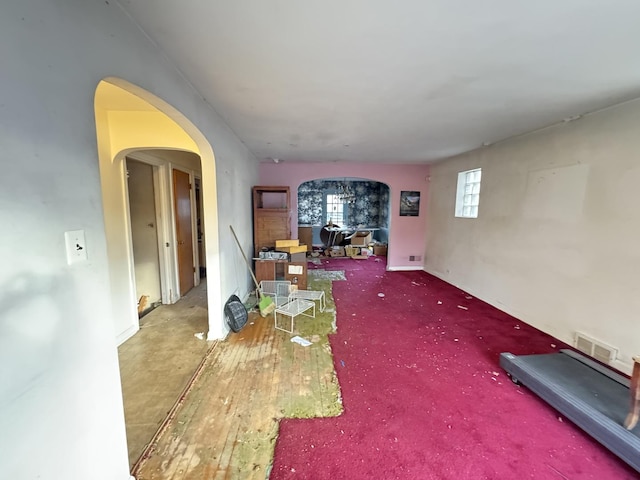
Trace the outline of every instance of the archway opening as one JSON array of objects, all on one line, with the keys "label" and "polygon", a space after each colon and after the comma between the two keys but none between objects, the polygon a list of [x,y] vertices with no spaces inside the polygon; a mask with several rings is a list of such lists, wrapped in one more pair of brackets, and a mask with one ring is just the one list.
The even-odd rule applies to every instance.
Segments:
[{"label": "archway opening", "polygon": [[[203,295],[204,331],[199,334],[209,340],[223,337],[224,332],[223,317],[214,313],[222,311],[218,237],[218,219],[214,153],[210,144],[198,129],[175,108],[143,89],[117,78],[106,78],[97,85],[94,103],[110,284],[111,304],[116,342],[121,346],[140,330],[139,306],[145,289],[152,290],[151,284],[158,283],[160,291],[155,301],[165,304],[175,304],[189,289],[189,275],[195,286],[201,282],[206,265],[206,291]],[[191,249],[186,255],[187,275],[181,274],[180,244],[190,244]],[[127,413],[127,393],[123,387],[127,420],[127,437],[131,436],[131,418]],[[182,228],[178,223],[178,213],[186,207],[187,214]],[[180,236],[180,228],[190,229],[190,241]],[[150,272],[157,273],[157,279],[140,282]],[[131,196],[136,195],[136,213],[132,211]],[[176,187],[178,178],[182,179],[182,195]],[[155,241],[157,246],[156,252],[150,252],[150,245]],[[145,229],[154,230],[153,235],[145,235]],[[136,243],[145,242],[145,247],[136,248]],[[162,399],[151,398],[155,405]],[[130,451],[130,459],[135,459],[135,453]],[[132,185],[134,173],[136,184]],[[152,429],[149,438],[156,432]]]},{"label": "archway opening", "polygon": [[[337,244],[350,244],[355,235],[361,235],[366,238],[359,237],[358,241],[363,244],[357,247],[368,247],[373,244],[388,245],[390,226],[390,189],[387,184],[374,180],[348,177],[350,178],[324,178],[307,181],[299,185],[297,198],[298,204],[298,221],[299,235],[309,239],[314,248],[324,250]],[[326,228],[330,226],[337,226],[341,231],[332,232]],[[365,236],[368,231],[369,237]]]}]

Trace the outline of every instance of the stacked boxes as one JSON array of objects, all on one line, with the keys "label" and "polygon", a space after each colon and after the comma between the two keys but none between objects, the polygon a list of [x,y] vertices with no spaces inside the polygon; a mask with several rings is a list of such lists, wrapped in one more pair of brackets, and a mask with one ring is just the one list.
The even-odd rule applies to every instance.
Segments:
[{"label": "stacked boxes", "polygon": [[307,245],[300,245],[298,239],[291,239],[289,240],[276,240],[275,245],[276,250],[284,252],[291,254],[301,253],[307,251]]}]

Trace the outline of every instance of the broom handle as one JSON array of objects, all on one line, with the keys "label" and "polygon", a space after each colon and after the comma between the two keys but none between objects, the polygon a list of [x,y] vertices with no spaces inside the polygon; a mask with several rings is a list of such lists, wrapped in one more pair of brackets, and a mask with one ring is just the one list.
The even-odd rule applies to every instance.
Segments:
[{"label": "broom handle", "polygon": [[249,270],[260,296],[262,296],[258,282],[254,274],[250,264],[243,250],[236,234],[232,226],[230,224],[230,227],[231,231],[240,250],[243,258]]}]

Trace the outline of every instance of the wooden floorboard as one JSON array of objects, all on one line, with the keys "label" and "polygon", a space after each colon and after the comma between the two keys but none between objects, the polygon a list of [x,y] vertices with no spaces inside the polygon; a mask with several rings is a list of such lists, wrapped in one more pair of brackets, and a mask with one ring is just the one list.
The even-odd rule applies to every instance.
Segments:
[{"label": "wooden floorboard", "polygon": [[160,306],[143,317],[140,323],[141,327],[137,333],[118,348],[121,379],[127,431],[127,437],[130,465],[134,465],[189,382],[206,353],[216,343],[198,339],[193,335],[207,330],[208,320],[206,306],[206,281],[194,288],[176,304]]},{"label": "wooden floorboard", "polygon": [[[266,479],[272,459],[279,419],[289,417],[333,416],[341,412],[340,396],[328,341],[335,313],[331,308],[334,302],[328,301],[326,313],[316,312],[316,318],[298,317],[295,322],[296,334],[315,341],[310,347],[303,347],[290,341],[292,335],[274,328],[273,315],[263,318],[251,312],[248,324],[239,332],[218,343],[206,360],[202,372],[173,419],[134,473],[138,480],[245,479]],[[314,288],[323,288],[330,301],[330,281],[316,283]]]}]

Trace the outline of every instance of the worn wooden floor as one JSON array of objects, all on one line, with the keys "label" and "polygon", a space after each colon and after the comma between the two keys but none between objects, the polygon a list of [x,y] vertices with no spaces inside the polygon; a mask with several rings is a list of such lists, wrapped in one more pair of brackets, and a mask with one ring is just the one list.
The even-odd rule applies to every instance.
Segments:
[{"label": "worn wooden floor", "polygon": [[297,317],[295,333],[314,342],[308,348],[289,341],[293,335],[274,329],[272,315],[264,319],[254,312],[250,317],[249,324],[238,334],[231,333],[227,339],[218,343],[208,356],[199,375],[182,404],[155,443],[148,457],[143,459],[134,473],[138,480],[219,479],[265,479],[268,474],[278,430],[278,419],[285,417],[307,418],[317,416],[331,416],[341,414],[342,408],[328,338],[335,320],[335,311],[330,291],[331,281],[319,280],[309,288],[325,289],[327,296],[327,311],[323,314],[317,312],[316,318]]},{"label": "worn wooden floor", "polygon": [[141,318],[141,328],[134,336],[119,347],[118,351],[123,394],[130,467],[134,465],[166,417],[213,343],[198,339],[193,334],[207,331],[208,325],[206,294],[206,283],[203,282],[175,304],[161,306]]}]

